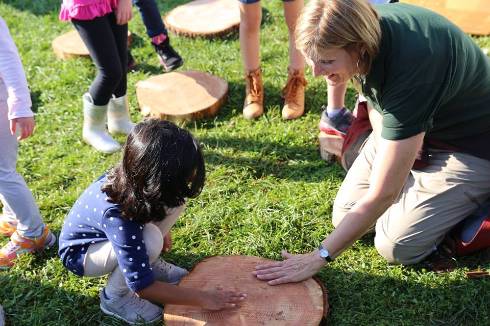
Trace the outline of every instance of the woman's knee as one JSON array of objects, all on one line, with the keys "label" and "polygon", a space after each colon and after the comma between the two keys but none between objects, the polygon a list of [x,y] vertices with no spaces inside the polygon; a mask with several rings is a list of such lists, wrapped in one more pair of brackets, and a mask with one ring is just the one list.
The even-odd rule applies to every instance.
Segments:
[{"label": "woman's knee", "polygon": [[143,232],[143,239],[144,239],[147,252],[150,262],[155,261],[160,255],[163,248],[163,236],[159,228],[155,224],[149,223],[145,225]]},{"label": "woman's knee", "polygon": [[433,250],[433,245],[426,248],[418,245],[407,243],[402,243],[392,240],[383,233],[377,232],[374,240],[375,246],[378,252],[382,257],[386,259],[388,263],[392,264],[396,264],[409,265],[417,263],[421,261],[430,254]]}]

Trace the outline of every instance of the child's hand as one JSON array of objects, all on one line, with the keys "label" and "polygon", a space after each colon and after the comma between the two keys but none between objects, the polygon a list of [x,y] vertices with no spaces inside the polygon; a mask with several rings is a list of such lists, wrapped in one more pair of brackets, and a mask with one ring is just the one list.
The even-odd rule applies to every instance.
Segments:
[{"label": "child's hand", "polygon": [[116,20],[118,25],[123,25],[127,24],[132,17],[132,7],[131,0],[118,0],[118,5],[115,11],[116,15]]},{"label": "child's hand", "polygon": [[217,288],[216,290],[206,292],[204,299],[201,305],[204,309],[212,310],[216,310],[229,309],[236,308],[239,304],[241,302],[246,298],[246,294],[234,291],[226,291],[221,288]]},{"label": "child's hand", "polygon": [[172,246],[172,239],[170,231],[165,235],[164,239],[163,250],[163,252],[169,252],[171,250]]},{"label": "child's hand", "polygon": [[19,129],[20,133],[17,137],[18,140],[21,140],[27,138],[32,135],[35,125],[35,121],[33,117],[23,117],[19,118],[15,118],[11,120],[10,121],[10,131],[12,135],[16,135],[17,130]]}]

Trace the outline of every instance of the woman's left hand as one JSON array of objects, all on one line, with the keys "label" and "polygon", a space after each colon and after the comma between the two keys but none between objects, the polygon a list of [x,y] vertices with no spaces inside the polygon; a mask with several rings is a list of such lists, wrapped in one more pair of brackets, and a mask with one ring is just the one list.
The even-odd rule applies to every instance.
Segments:
[{"label": "woman's left hand", "polygon": [[172,247],[172,239],[170,231],[165,235],[164,239],[163,250],[165,253],[170,251]]},{"label": "woman's left hand", "polygon": [[286,283],[303,281],[315,275],[326,263],[324,259],[320,257],[316,251],[306,254],[293,255],[283,250],[282,255],[285,260],[278,262],[270,263],[256,266],[256,270],[252,273],[260,280],[266,281],[270,285],[276,285]]},{"label": "woman's left hand", "polygon": [[132,5],[131,0],[118,0],[118,5],[115,11],[116,17],[116,21],[118,25],[123,25],[127,24],[132,17]]}]

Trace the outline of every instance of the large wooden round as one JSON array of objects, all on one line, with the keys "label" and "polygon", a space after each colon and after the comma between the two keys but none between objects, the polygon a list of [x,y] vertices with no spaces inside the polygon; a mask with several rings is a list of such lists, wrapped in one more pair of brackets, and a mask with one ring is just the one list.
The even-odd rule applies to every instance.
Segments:
[{"label": "large wooden round", "polygon": [[490,35],[490,0],[400,0],[403,2],[425,7],[439,13],[447,18],[460,27],[466,33],[478,35]]},{"label": "large wooden round", "polygon": [[239,2],[236,0],[195,0],[186,4],[179,6],[174,9],[164,18],[166,26],[174,33],[191,37],[214,37],[229,33],[239,27],[240,21]]},{"label": "large wooden round", "polygon": [[155,76],[137,83],[136,88],[137,97],[141,111],[144,116],[150,116],[156,118],[181,121],[182,120],[196,120],[215,116],[226,99],[228,91],[228,85],[226,81],[218,77],[204,72],[196,71],[185,71],[183,72],[173,72]]},{"label": "large wooden round", "polygon": [[326,314],[328,307],[326,293],[321,285],[312,278],[299,283],[293,283],[274,286],[270,286],[254,277],[252,272],[257,264],[270,261],[259,257],[245,256],[217,256],[206,259],[197,264],[193,270],[180,282],[179,286],[207,290],[219,287],[241,291],[247,293],[247,297],[240,307],[232,310],[212,311],[202,309],[197,307],[173,305],[166,305],[164,311],[164,321],[166,326],[189,326],[193,325],[224,326],[266,325],[271,326],[300,326],[318,325]]},{"label": "large wooden round", "polygon": [[[55,54],[58,58],[64,60],[79,57],[89,57],[89,52],[79,34],[75,29],[56,38],[52,42],[52,47]],[[132,36],[128,30],[128,48],[131,42]]]}]

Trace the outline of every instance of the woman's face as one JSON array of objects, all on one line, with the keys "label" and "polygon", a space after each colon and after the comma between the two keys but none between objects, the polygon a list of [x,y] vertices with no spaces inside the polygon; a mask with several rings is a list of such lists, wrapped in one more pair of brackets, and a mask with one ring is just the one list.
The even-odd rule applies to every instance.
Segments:
[{"label": "woman's face", "polygon": [[358,71],[356,63],[358,59],[358,55],[341,48],[330,48],[326,49],[322,49],[318,50],[319,58],[315,60],[307,58],[306,60],[313,70],[313,74],[315,77],[320,76],[325,76],[329,85],[333,86],[345,83],[353,77]]}]

